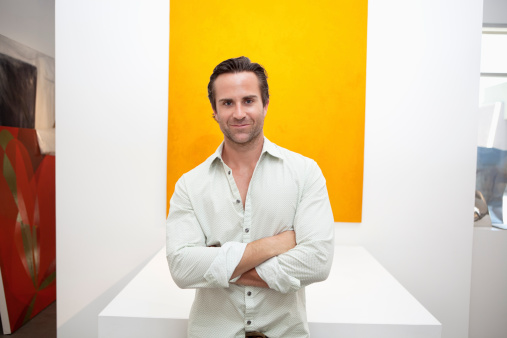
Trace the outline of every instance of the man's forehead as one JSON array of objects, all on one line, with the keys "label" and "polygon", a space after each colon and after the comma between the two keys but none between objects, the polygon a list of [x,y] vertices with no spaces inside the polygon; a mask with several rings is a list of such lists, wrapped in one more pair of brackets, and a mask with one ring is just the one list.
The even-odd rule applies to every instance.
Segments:
[{"label": "man's forehead", "polygon": [[230,72],[221,74],[216,78],[215,83],[220,82],[225,82],[238,81],[245,80],[245,79],[258,81],[255,73],[251,71],[242,71],[240,72]]},{"label": "man's forehead", "polygon": [[215,81],[214,86],[215,92],[217,96],[229,95],[233,94],[247,96],[260,96],[260,88],[258,80],[256,75],[252,72],[241,72],[239,73],[225,73],[218,76]]}]

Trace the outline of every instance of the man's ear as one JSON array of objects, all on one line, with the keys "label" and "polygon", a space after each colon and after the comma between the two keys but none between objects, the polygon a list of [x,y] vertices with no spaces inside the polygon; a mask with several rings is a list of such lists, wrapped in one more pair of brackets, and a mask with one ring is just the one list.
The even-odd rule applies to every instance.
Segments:
[{"label": "man's ear", "polygon": [[216,121],[218,122],[216,117],[217,115],[216,109],[215,111],[213,108],[213,111],[212,118]]},{"label": "man's ear", "polygon": [[268,108],[269,103],[269,99],[265,104],[263,108],[264,117],[265,116],[266,116]]}]

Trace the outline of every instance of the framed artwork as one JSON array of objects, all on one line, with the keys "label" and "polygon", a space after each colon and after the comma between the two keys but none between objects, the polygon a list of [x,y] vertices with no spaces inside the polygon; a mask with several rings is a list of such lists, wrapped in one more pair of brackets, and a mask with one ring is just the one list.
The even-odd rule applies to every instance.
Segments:
[{"label": "framed artwork", "polygon": [[16,42],[4,36],[0,36],[0,313],[4,335],[12,333],[56,299],[55,190],[54,121],[54,59]]},{"label": "framed artwork", "polygon": [[37,68],[30,64],[1,53],[0,54],[0,70],[3,74],[0,77],[0,125],[21,128],[35,128],[35,105],[37,77]]}]

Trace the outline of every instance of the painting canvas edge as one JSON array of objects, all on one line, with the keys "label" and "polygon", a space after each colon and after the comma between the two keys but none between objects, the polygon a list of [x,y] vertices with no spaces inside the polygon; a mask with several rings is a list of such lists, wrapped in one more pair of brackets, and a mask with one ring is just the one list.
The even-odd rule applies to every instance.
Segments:
[{"label": "painting canvas edge", "polygon": [[3,330],[3,334],[10,334],[11,332],[10,324],[9,319],[4,288],[2,274],[1,265],[0,268],[0,316]]}]

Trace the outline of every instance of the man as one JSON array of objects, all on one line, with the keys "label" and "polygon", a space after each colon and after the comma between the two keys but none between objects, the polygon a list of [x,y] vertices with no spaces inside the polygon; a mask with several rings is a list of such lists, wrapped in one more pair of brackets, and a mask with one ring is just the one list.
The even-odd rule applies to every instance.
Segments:
[{"label": "man", "polygon": [[269,102],[267,75],[263,67],[245,57],[225,60],[214,69],[208,87],[208,94],[213,110],[213,118],[217,121],[225,139],[213,155],[200,165],[182,176],[177,183],[171,200],[167,226],[167,257],[172,277],[180,288],[197,288],[190,315],[188,333],[189,337],[281,337],[296,338],[309,336],[305,305],[305,286],[326,279],[332,263],[334,240],[334,225],[324,177],[314,161],[277,146],[263,136],[263,126]]}]

